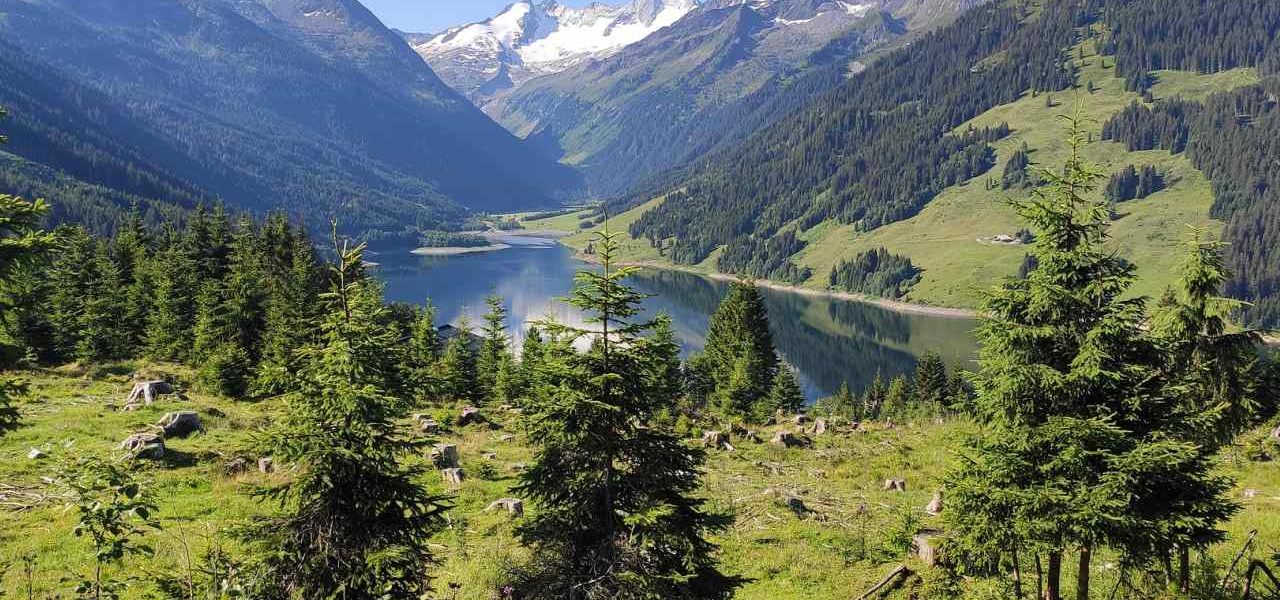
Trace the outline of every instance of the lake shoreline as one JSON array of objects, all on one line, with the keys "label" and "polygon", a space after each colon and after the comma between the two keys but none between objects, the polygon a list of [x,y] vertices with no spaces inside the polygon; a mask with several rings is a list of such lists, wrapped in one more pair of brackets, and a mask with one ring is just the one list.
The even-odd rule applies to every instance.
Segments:
[{"label": "lake shoreline", "polygon": [[511,248],[511,246],[506,244],[497,243],[484,246],[460,247],[455,246],[447,247],[422,247],[413,250],[409,253],[420,256],[454,256],[477,253],[492,252]]},{"label": "lake shoreline", "polygon": [[[807,296],[842,300],[871,305],[898,312],[953,319],[973,319],[980,316],[979,312],[972,309],[941,307],[901,301],[849,292],[808,288],[765,280],[755,280],[755,284],[759,287]],[[740,280],[739,276],[722,273],[708,273],[690,267],[647,261],[625,261],[618,263],[623,266],[682,272],[693,274],[713,280],[730,282]],[[564,246],[573,250],[576,259],[593,264],[599,264],[599,260],[568,245]]]}]

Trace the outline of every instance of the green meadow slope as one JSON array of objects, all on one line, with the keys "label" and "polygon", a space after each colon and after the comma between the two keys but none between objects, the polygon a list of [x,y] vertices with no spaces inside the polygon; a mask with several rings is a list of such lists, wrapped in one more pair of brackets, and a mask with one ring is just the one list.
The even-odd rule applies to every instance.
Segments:
[{"label": "green meadow slope", "polygon": [[[1084,148],[1085,157],[1110,175],[1129,165],[1153,165],[1168,175],[1167,188],[1144,199],[1121,203],[1112,230],[1116,250],[1137,264],[1140,276],[1133,293],[1157,297],[1171,281],[1190,225],[1220,231],[1223,224],[1208,217],[1213,197],[1208,179],[1183,156],[1160,151],[1129,152],[1122,143],[1101,140],[1102,126],[1109,118],[1142,96],[1125,90],[1124,81],[1115,76],[1114,59],[1098,57],[1092,43],[1088,42],[1071,51],[1079,68],[1080,90],[1054,95],[1051,107],[1045,95],[1026,95],[1016,102],[996,107],[957,129],[1009,124],[1011,135],[993,144],[999,160],[989,173],[945,190],[914,217],[866,233],[828,221],[799,233],[809,245],[794,258],[798,265],[811,268],[815,274],[803,287],[824,290],[832,266],[880,246],[909,257],[923,272],[922,279],[904,299],[909,302],[937,306],[969,308],[977,305],[981,292],[1017,270],[1027,250],[1023,246],[992,244],[984,240],[1000,234],[1012,235],[1022,227],[1008,202],[1021,190],[987,189],[986,177],[998,180],[1012,154],[1025,143],[1029,147],[1033,167],[1060,165],[1066,154],[1060,117],[1072,113],[1078,103],[1087,119],[1091,140]],[[1155,99],[1182,97],[1196,99],[1257,82],[1256,69],[1247,68],[1206,75],[1179,71],[1156,71]],[[624,259],[635,262],[659,265],[671,263],[644,240],[628,239]],[[610,230],[625,232],[630,223],[662,201],[658,199],[611,218]],[[539,227],[575,231],[584,212],[538,223]],[[582,250],[596,226],[563,239],[563,243]],[[713,273],[717,253],[692,270]]]}]

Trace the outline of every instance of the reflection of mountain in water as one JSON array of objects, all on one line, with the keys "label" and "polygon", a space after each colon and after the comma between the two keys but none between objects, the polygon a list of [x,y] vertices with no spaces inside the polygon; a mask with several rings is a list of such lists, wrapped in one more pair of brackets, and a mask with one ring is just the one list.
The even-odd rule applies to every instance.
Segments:
[{"label": "reflection of mountain in water", "polygon": [[[939,318],[903,314],[873,305],[764,289],[763,293],[771,318],[771,328],[777,346],[787,361],[800,370],[809,395],[813,397],[831,393],[845,380],[856,392],[869,385],[878,374],[887,379],[913,370],[917,359],[909,347],[914,329],[944,325]],[[679,329],[704,331],[710,315],[716,308],[728,287],[727,283],[714,281],[692,274],[673,271],[642,271],[633,280],[640,289],[661,299],[662,308],[671,314]],[[963,331],[968,325],[948,323],[946,327]],[[961,345],[972,345],[967,339]]]},{"label": "reflection of mountain in water", "polygon": [[[878,372],[887,378],[913,369],[916,355],[928,349],[939,350],[952,365],[972,357],[974,344],[968,333],[970,321],[898,313],[873,305],[763,289],[777,346],[787,361],[800,371],[802,384],[811,400],[832,392],[845,380],[857,391],[870,384]],[[550,314],[561,321],[581,325],[583,316],[560,300],[571,290],[574,271],[587,267],[558,245],[551,248],[515,248],[496,252],[448,257],[423,257],[391,253],[370,257],[381,265],[374,271],[386,282],[387,300],[422,304],[429,298],[438,309],[438,323],[456,323],[466,314],[476,326],[485,310],[484,298],[493,291],[502,297],[508,309],[513,338],[520,344],[525,326]],[[631,281],[641,292],[653,295],[643,302],[647,316],[667,312],[672,318],[674,330],[686,353],[702,350],[710,317],[727,291],[729,284],[678,271],[647,270],[637,273]]]}]

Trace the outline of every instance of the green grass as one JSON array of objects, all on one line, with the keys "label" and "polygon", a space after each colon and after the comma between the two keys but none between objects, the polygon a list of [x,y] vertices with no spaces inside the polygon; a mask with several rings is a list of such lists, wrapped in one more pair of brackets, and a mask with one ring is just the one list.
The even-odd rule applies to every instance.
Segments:
[{"label": "green grass", "polygon": [[[997,180],[1010,156],[1025,142],[1036,165],[1059,165],[1067,158],[1060,117],[1070,114],[1079,100],[1093,140],[1084,149],[1084,157],[1111,174],[1128,165],[1153,165],[1173,175],[1169,188],[1145,199],[1121,204],[1121,218],[1111,227],[1115,247],[1138,266],[1139,278],[1133,293],[1157,297],[1172,280],[1190,224],[1218,231],[1222,224],[1207,217],[1213,194],[1207,179],[1183,156],[1172,156],[1165,152],[1128,152],[1121,144],[1101,141],[1101,128],[1107,119],[1141,97],[1124,89],[1123,81],[1114,76],[1114,60],[1103,62],[1086,42],[1086,55],[1079,74],[1080,90],[1052,95],[1056,105],[1048,108],[1045,95],[1026,95],[1019,101],[992,109],[958,128],[993,126],[1007,122],[1013,131],[1009,137],[994,144],[999,162],[989,175]],[[979,241],[998,234],[1013,234],[1022,226],[1007,202],[1022,191],[987,190],[982,177],[944,191],[915,217],[866,233],[857,233],[851,226],[835,227],[827,225],[818,233],[805,232],[814,242],[797,258],[800,264],[811,267],[821,277],[837,263],[881,246],[909,257],[924,270],[922,281],[911,290],[906,300],[926,305],[974,307],[982,290],[1015,273],[1027,249],[1023,247],[992,245]],[[1158,83],[1152,93],[1158,98],[1177,96],[1199,99],[1210,93],[1256,82],[1257,76],[1254,69],[1239,69],[1210,75],[1168,71],[1158,72]],[[826,279],[817,276],[809,285],[823,287]],[[1096,88],[1091,94],[1085,88],[1091,80]]]},{"label": "green grass", "polygon": [[[712,510],[731,516],[731,527],[714,537],[725,572],[748,579],[734,598],[835,600],[855,597],[902,561],[923,570],[887,541],[907,523],[938,525],[922,511],[954,458],[957,439],[971,424],[921,421],[889,429],[873,424],[868,432],[819,436],[810,449],[786,449],[738,440],[736,452],[711,452],[701,493]],[[51,474],[59,456],[78,452],[113,457],[118,440],[157,421],[168,410],[188,409],[201,411],[208,431],[185,440],[170,440],[171,459],[143,465],[146,476],[153,481],[163,532],[150,535],[157,555],[128,563],[128,573],[144,580],[128,594],[129,599],[159,597],[147,574],[184,575],[183,540],[197,556],[212,536],[224,531],[275,508],[249,497],[250,485],[288,474],[227,476],[221,468],[228,457],[242,452],[260,429],[278,417],[283,407],[277,399],[246,404],[190,392],[186,400],[168,396],[156,405],[131,414],[112,410],[128,392],[127,374],[88,376],[70,371],[22,373],[32,384],[32,395],[21,403],[25,426],[0,438],[0,482],[46,492],[56,490],[40,478]],[[474,428],[442,433],[437,440],[457,444],[468,479],[457,489],[448,489],[434,474],[425,482],[435,491],[453,494],[448,528],[432,542],[441,564],[433,571],[438,589],[459,586],[451,598],[487,600],[504,580],[508,567],[528,555],[514,536],[514,521],[504,513],[484,511],[493,500],[514,495],[518,465],[533,460],[517,414],[487,407],[485,414],[499,424],[498,429]],[[88,571],[87,544],[71,535],[72,517],[56,501],[29,511],[0,507],[0,563],[16,564],[26,554],[35,556],[35,597],[68,596],[67,575]],[[1239,487],[1260,490],[1229,525],[1230,540],[1211,551],[1217,559],[1227,561],[1250,529],[1258,529],[1265,544],[1280,541],[1280,470],[1273,464],[1251,462],[1235,449],[1222,458],[1223,469],[1239,479]],[[26,581],[19,568],[0,569],[0,595],[23,598]],[[811,512],[797,516],[777,499],[779,490],[799,495]],[[893,476],[908,481],[908,493],[883,492],[882,481]],[[45,448],[51,458],[35,462],[25,457],[31,447]],[[186,379],[191,373],[177,366],[151,366]],[[457,411],[453,406],[429,410],[442,421]],[[1115,576],[1102,565],[1096,575],[1102,587]],[[996,586],[991,582],[971,582],[971,589]],[[777,427],[760,432],[766,440]],[[907,598],[901,591],[887,598]],[[1254,444],[1263,432],[1250,434]]]}]

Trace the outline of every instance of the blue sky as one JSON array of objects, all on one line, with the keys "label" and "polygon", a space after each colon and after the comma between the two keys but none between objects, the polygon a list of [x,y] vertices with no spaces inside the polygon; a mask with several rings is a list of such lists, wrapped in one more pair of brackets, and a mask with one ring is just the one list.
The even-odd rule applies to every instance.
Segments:
[{"label": "blue sky", "polygon": [[[495,14],[516,0],[360,0],[388,26],[409,32],[438,32],[450,26],[483,20]],[[562,4],[569,6],[583,6],[590,3],[589,0],[561,0]]]}]

